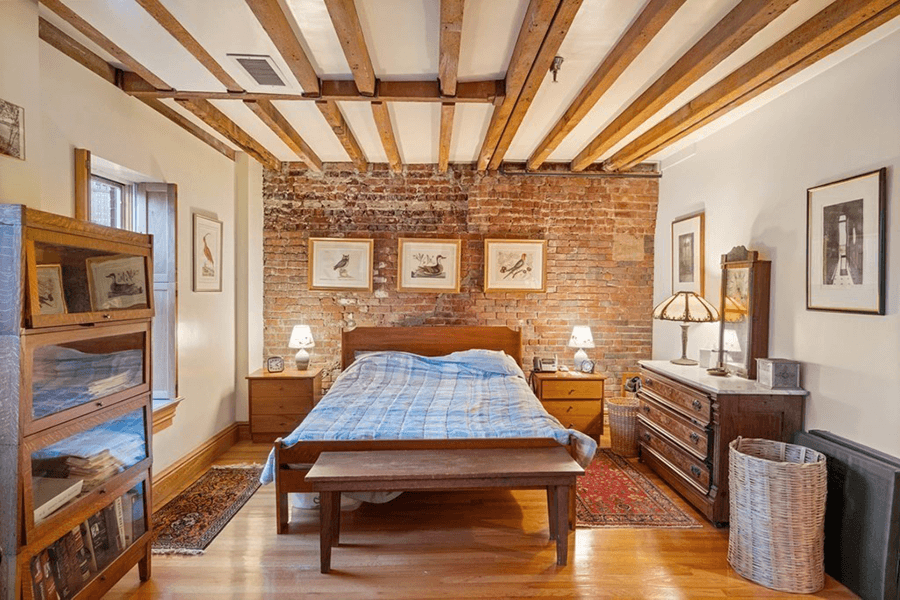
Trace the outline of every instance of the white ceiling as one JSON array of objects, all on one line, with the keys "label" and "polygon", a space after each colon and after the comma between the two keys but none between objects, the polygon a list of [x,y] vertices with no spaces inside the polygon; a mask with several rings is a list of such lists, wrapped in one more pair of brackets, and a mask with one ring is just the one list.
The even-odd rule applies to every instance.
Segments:
[{"label": "white ceiling", "polygon": [[[548,74],[507,153],[506,160],[526,160],[643,7],[646,0],[585,0],[558,53],[565,58],[556,84]],[[569,161],[621,111],[665,71],[740,0],[688,0],[551,156],[551,161]],[[356,0],[357,10],[376,75],[383,80],[425,80],[438,78],[440,0]],[[182,91],[224,91],[225,87],[133,0],[63,0],[65,4],[168,84]],[[226,55],[235,53],[271,55],[295,92],[303,90],[244,0],[161,0],[165,6],[235,80],[249,91],[263,91]],[[528,0],[466,0],[458,75],[461,81],[503,78],[520,28]],[[801,0],[602,157],[607,157],[825,7],[832,0]],[[280,0],[293,18],[292,26],[321,79],[348,79],[352,77],[323,0]],[[437,163],[441,108],[437,103],[390,103],[389,110],[403,163]],[[347,154],[314,104],[307,101],[281,101],[274,103],[323,161],[347,161]],[[472,163],[476,158],[492,112],[488,104],[457,104],[450,153],[451,162]],[[218,100],[212,103],[281,160],[296,161],[296,155],[240,101]],[[339,106],[370,162],[387,162],[368,102],[340,102]],[[40,15],[108,61],[123,66],[43,6]],[[653,158],[671,155],[709,132],[706,127]],[[173,101],[164,102],[230,146],[235,147]],[[806,80],[798,75],[764,96],[771,99]],[[861,44],[854,44],[822,62],[820,69],[839,60]]]}]

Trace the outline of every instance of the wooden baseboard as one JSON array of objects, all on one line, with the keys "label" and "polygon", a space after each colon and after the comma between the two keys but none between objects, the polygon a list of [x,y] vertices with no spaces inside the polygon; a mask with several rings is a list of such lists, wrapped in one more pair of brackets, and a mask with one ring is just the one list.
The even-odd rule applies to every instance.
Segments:
[{"label": "wooden baseboard", "polygon": [[246,421],[244,422],[237,422],[238,432],[238,439],[241,441],[251,441],[250,423]]},{"label": "wooden baseboard", "polygon": [[[240,423],[234,423],[226,428],[168,467],[153,478],[153,508],[154,512],[171,500],[192,483],[213,464],[215,460],[235,444],[239,439]],[[246,432],[249,437],[249,424]]]}]

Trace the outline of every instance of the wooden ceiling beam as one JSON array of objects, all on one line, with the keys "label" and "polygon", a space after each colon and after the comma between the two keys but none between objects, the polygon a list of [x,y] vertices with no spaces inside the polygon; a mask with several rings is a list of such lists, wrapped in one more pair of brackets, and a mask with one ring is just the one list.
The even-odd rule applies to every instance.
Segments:
[{"label": "wooden ceiling beam", "polygon": [[87,68],[111,84],[117,85],[121,71],[108,63],[102,58],[72,38],[42,17],[39,17],[39,38]]},{"label": "wooden ceiling beam", "polygon": [[231,160],[235,160],[236,155],[235,150],[212,135],[158,99],[150,98],[140,98],[139,100],[148,106],[184,129]]},{"label": "wooden ceiling beam", "polygon": [[617,153],[607,162],[614,171],[628,169],[712,122],[878,27],[900,15],[900,0],[843,0],[831,4],[723,80],[681,108]]},{"label": "wooden ceiling beam", "polygon": [[289,67],[305,93],[311,96],[318,96],[320,92],[320,84],[318,76],[306,53],[303,49],[288,19],[277,0],[245,0],[247,4]]},{"label": "wooden ceiling beam", "polygon": [[440,137],[439,140],[439,154],[438,169],[442,174],[448,170],[450,149],[452,138],[452,132],[455,113],[455,105],[450,103],[441,105]]},{"label": "wooden ceiling beam", "polygon": [[372,97],[375,93],[376,78],[359,19],[354,0],[325,0],[325,4],[330,16],[354,79],[361,94]]},{"label": "wooden ceiling beam", "polygon": [[176,40],[204,66],[212,75],[224,85],[229,92],[240,92],[245,91],[185,28],[163,5],[159,0],[134,0]]},{"label": "wooden ceiling beam", "polygon": [[477,162],[477,170],[485,171],[494,152],[528,75],[534,63],[560,2],[559,0],[530,0],[510,61],[505,80],[506,86],[506,94],[501,103],[495,105],[485,137],[482,143]]},{"label": "wooden ceiling beam", "polygon": [[573,129],[581,122],[600,99],[678,10],[686,0],[649,0],[637,17],[611,50],[571,104],[529,157],[527,164],[528,170],[537,170]]},{"label": "wooden ceiling beam", "polygon": [[798,0],[743,0],[734,8],[691,48],[669,69],[623,111],[570,162],[572,171],[580,171],[599,158],[682,92],[721,62]]},{"label": "wooden ceiling beam", "polygon": [[459,55],[461,44],[461,35],[465,0],[441,0],[441,19],[438,79],[440,83],[441,94],[453,97],[456,93]]},{"label": "wooden ceiling beam", "polygon": [[525,82],[500,138],[489,164],[489,169],[498,169],[505,155],[548,73],[554,59],[557,55],[560,47],[581,5],[583,0],[562,0],[550,26],[544,41]]},{"label": "wooden ceiling beam", "polygon": [[207,100],[199,99],[176,99],[177,102],[195,115],[213,129],[252,156],[259,162],[269,169],[279,170],[281,163],[276,157]]},{"label": "wooden ceiling beam", "polygon": [[42,4],[117,60],[151,84],[155,88],[163,90],[172,89],[169,85],[150,71],[121,48],[69,8],[60,0],[40,0]]},{"label": "wooden ceiling beam", "polygon": [[391,170],[396,173],[402,172],[402,161],[394,133],[388,108],[386,104],[382,102],[372,102],[371,105],[373,115]]},{"label": "wooden ceiling beam", "polygon": [[335,101],[330,100],[316,101],[317,107],[323,115],[350,158],[359,171],[366,171],[368,167],[367,160],[364,153],[341,112]]},{"label": "wooden ceiling beam", "polygon": [[243,102],[313,171],[322,172],[323,168],[321,160],[290,124],[286,119],[269,100],[252,101],[246,100]]}]

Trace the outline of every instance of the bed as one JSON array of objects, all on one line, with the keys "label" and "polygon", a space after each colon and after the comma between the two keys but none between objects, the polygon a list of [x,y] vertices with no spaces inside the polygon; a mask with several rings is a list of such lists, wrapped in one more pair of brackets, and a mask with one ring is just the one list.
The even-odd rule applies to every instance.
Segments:
[{"label": "bed", "polygon": [[322,451],[387,450],[440,450],[463,448],[516,448],[526,453],[533,448],[562,446],[582,464],[589,462],[597,443],[581,433],[566,429],[543,409],[525,381],[519,365],[521,361],[521,334],[505,327],[410,327],[402,328],[359,328],[342,334],[342,374],[300,426],[286,438],[277,440],[261,478],[263,483],[275,481],[277,532],[287,532],[289,493],[312,491],[303,478]]}]

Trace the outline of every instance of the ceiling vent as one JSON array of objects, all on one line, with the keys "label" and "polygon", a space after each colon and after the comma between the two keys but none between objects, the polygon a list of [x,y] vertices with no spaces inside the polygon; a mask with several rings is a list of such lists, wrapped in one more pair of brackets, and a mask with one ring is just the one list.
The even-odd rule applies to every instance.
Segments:
[{"label": "ceiling vent", "polygon": [[258,85],[266,87],[285,87],[286,84],[280,71],[271,56],[265,55],[229,54],[228,56],[236,62]]}]

